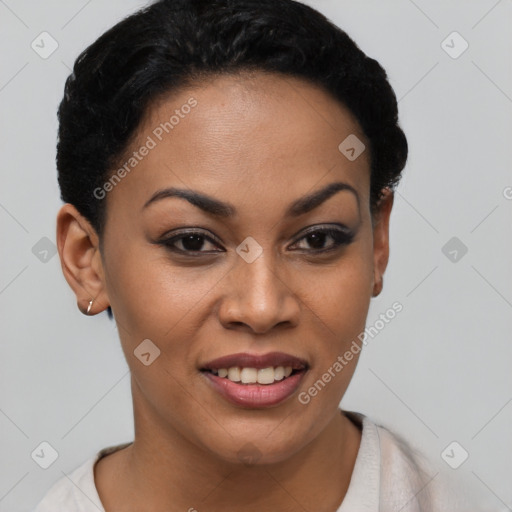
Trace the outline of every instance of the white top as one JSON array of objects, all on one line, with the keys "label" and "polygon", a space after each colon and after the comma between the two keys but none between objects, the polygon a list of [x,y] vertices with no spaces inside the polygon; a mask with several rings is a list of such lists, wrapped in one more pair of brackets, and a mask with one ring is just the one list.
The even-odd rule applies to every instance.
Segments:
[{"label": "white top", "polygon": [[[351,420],[362,427],[361,442],[347,493],[337,512],[399,512],[467,511],[460,499],[441,482],[436,471],[428,468],[425,459],[400,437],[384,427],[374,423],[364,415],[359,413],[343,411]],[[101,457],[132,444],[130,442],[105,448],[89,459],[66,477],[63,477],[53,485],[33,512],[105,512],[97,491],[94,480],[94,465]]]}]

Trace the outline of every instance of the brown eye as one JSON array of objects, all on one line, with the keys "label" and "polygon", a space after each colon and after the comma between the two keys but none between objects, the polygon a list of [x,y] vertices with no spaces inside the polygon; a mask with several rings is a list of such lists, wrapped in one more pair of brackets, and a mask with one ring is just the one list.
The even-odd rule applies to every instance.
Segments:
[{"label": "brown eye", "polygon": [[[165,239],[160,242],[172,251],[180,253],[201,253],[222,252],[224,251],[217,251],[208,249],[208,244],[217,247],[218,246],[213,239],[202,232],[185,232]],[[207,249],[204,251],[205,245]]]},{"label": "brown eye", "polygon": [[[298,240],[294,245],[295,245],[299,242],[305,241],[313,249],[309,249],[306,247],[300,248],[310,252],[323,252],[333,250],[341,246],[350,244],[354,237],[353,233],[334,228],[318,228],[311,231]],[[332,242],[326,246],[326,244],[330,239]]]}]

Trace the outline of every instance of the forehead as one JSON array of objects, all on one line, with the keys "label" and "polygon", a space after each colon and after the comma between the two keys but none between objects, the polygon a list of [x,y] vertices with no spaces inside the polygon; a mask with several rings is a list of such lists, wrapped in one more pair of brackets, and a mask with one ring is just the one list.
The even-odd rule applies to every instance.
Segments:
[{"label": "forehead", "polygon": [[367,146],[367,141],[356,119],[348,109],[320,87],[298,78],[276,74],[259,72],[216,76],[196,83],[176,93],[162,97],[149,107],[122,165],[126,163],[134,151],[140,153],[143,147],[149,148],[109,196],[109,203],[115,203],[122,194],[130,204],[141,206],[159,188],[178,186],[217,193],[222,199],[256,200],[255,204],[270,206],[276,202],[290,203],[293,198],[333,181],[342,180],[359,190],[363,201],[368,201],[370,180],[369,151],[364,151],[356,160],[349,160],[339,149],[340,144],[349,137],[356,137]]}]

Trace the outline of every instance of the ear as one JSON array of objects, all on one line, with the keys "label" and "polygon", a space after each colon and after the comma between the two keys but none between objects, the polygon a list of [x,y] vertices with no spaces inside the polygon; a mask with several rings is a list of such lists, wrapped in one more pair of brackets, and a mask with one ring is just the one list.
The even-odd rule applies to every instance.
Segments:
[{"label": "ear", "polygon": [[[63,273],[66,280],[76,295],[78,308],[85,314],[97,314],[109,306],[109,300],[106,290],[103,268],[99,246],[99,238],[95,230],[87,219],[81,215],[73,205],[66,203],[59,211],[57,217],[57,229],[56,240]],[[87,310],[92,299],[93,302],[88,313]]]},{"label": "ear", "polygon": [[374,269],[373,292],[373,297],[377,296],[381,293],[383,286],[383,276],[388,263],[389,255],[389,221],[394,199],[394,194],[392,190],[386,187],[383,191],[383,194],[377,206],[373,219],[373,257]]}]

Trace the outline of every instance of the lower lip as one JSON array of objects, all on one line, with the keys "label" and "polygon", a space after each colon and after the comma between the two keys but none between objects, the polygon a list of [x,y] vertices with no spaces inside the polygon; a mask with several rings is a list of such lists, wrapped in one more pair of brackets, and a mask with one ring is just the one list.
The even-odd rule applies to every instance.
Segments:
[{"label": "lower lip", "polygon": [[208,379],[214,389],[230,402],[236,405],[251,408],[261,408],[274,406],[279,404],[291,396],[297,389],[307,370],[303,370],[280,381],[270,384],[246,384],[236,383],[226,378],[217,376],[210,372],[206,371],[202,372]]}]

